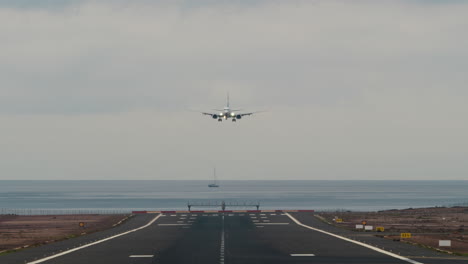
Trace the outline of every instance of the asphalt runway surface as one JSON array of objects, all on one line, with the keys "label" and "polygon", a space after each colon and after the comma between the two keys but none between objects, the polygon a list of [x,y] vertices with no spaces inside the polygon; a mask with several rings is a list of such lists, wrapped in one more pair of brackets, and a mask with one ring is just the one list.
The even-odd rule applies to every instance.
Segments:
[{"label": "asphalt runway surface", "polygon": [[78,263],[94,264],[119,263],[141,264],[158,263],[215,263],[219,264],[242,263],[301,263],[334,264],[358,263],[362,264],[439,263],[443,264],[468,263],[468,258],[459,258],[406,244],[383,239],[371,235],[363,237],[356,233],[331,226],[320,221],[310,213],[279,213],[264,212],[260,213],[189,213],[143,214],[135,216],[125,224],[105,231],[1,256],[0,264],[21,263],[73,264]]}]

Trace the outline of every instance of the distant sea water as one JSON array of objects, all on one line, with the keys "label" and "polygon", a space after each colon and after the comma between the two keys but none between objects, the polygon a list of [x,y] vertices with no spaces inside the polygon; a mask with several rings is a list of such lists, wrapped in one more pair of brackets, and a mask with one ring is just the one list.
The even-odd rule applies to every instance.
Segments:
[{"label": "distant sea water", "polygon": [[[0,184],[0,210],[7,211],[11,209],[29,209],[33,210],[46,209],[91,209],[95,210],[104,209],[156,210],[172,209],[185,210],[189,201],[193,203],[214,203],[224,201],[228,203],[260,203],[260,209],[299,209],[373,211],[389,209],[418,208],[422,207],[445,206],[468,204],[468,181],[222,181],[219,188],[208,188],[209,181],[51,181],[16,181],[2,180]],[[232,209],[248,209],[248,207],[232,207]],[[208,209],[209,207],[198,208],[193,209]]]}]

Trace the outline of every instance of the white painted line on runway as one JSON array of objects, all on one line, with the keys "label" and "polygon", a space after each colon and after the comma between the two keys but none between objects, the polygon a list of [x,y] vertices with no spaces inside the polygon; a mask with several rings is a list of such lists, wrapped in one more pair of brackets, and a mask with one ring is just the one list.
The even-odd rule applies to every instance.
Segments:
[{"label": "white painted line on runway", "polygon": [[270,222],[270,220],[262,220],[265,222]]},{"label": "white painted line on runway", "polygon": [[291,256],[296,257],[301,257],[312,256],[316,256],[313,254],[290,254]]},{"label": "white painted line on runway", "polygon": [[221,236],[220,253],[220,264],[224,264],[225,262],[225,238],[224,221],[224,214],[222,217],[222,231]]},{"label": "white painted line on runway", "polygon": [[257,225],[288,225],[291,223],[254,223]]},{"label": "white painted line on runway", "polygon": [[128,257],[133,258],[151,258],[155,256],[153,255],[131,255]]},{"label": "white painted line on runway", "polygon": [[270,216],[276,216],[276,214],[270,214]]},{"label": "white painted line on runway", "polygon": [[60,253],[41,259],[26,263],[29,264],[34,264],[41,263],[48,260],[61,256],[65,255],[72,252],[101,243],[121,236],[140,230],[145,228],[149,226],[155,222],[160,216],[161,218],[161,214],[160,214],[154,218],[149,222],[145,225],[138,228],[127,231],[107,238],[100,240],[69,250]]},{"label": "white painted line on runway", "polygon": [[300,222],[295,218],[288,213],[286,213],[287,216],[297,224],[300,226],[319,232],[338,238],[358,245],[368,248],[373,250],[387,255],[413,264],[423,264],[423,263],[407,258],[379,248],[360,242],[351,239],[338,235],[319,229],[305,225]]},{"label": "white painted line on runway", "polygon": [[259,220],[252,220],[252,222],[259,222]]},{"label": "white painted line on runway", "polygon": [[173,216],[178,216],[174,214],[173,214],[169,216],[175,217]]}]

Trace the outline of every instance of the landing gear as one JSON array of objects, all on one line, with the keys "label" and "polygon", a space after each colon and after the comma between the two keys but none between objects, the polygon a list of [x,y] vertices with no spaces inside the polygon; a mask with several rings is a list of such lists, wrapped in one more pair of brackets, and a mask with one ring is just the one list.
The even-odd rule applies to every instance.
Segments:
[{"label": "landing gear", "polygon": [[222,119],[220,118],[219,117],[218,122],[222,122]]},{"label": "landing gear", "polygon": [[236,119],[234,118],[233,117],[232,122],[236,122]]}]

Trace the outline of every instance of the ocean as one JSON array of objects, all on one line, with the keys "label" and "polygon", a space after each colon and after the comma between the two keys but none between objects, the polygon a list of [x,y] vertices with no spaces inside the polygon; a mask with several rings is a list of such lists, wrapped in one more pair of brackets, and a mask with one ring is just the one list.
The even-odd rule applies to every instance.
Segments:
[{"label": "ocean", "polygon": [[[104,211],[147,210],[166,210],[170,209],[185,210],[188,202],[203,205],[220,203],[224,201],[228,204],[227,209],[255,209],[246,205],[260,204],[260,209],[308,209],[332,211],[337,210],[366,211],[441,206],[468,205],[468,181],[303,181],[222,181],[219,188],[208,188],[209,181],[54,181],[20,181],[2,180],[0,184],[0,213],[16,212],[33,214],[39,212],[47,213],[53,210],[60,212],[90,211],[97,212]],[[218,209],[217,207],[199,206],[192,209]]]}]

